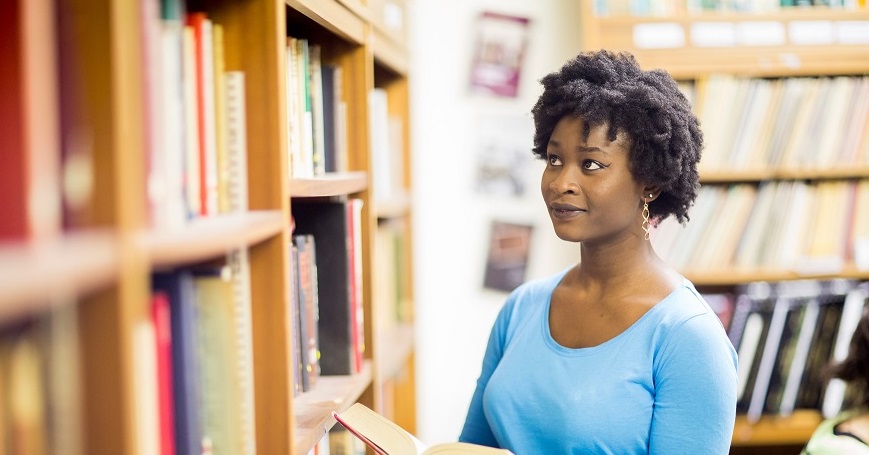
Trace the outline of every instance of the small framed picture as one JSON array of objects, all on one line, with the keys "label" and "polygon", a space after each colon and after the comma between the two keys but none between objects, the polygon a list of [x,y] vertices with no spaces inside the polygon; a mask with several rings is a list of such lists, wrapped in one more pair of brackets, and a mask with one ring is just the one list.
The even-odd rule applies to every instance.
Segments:
[{"label": "small framed picture", "polygon": [[525,281],[533,226],[499,221],[492,221],[489,248],[484,279],[484,287],[509,293]]},{"label": "small framed picture", "polygon": [[517,96],[523,60],[527,44],[530,20],[528,18],[490,12],[482,12],[476,21],[476,36],[470,78],[470,88],[472,93],[492,96],[513,98]]}]

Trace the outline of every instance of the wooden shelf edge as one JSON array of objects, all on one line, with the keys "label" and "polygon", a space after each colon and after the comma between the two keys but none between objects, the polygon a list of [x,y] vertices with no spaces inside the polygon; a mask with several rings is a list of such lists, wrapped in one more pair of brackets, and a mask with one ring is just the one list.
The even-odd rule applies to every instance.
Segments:
[{"label": "wooden shelf edge", "polygon": [[869,280],[869,270],[861,270],[851,263],[839,270],[834,270],[824,273],[802,273],[792,270],[765,269],[761,268],[753,269],[726,269],[710,271],[702,270],[686,270],[681,273],[697,286],[731,286],[750,282],[769,281],[814,280],[818,280],[839,278],[861,280]]},{"label": "wooden shelf edge", "polygon": [[365,9],[359,8],[349,9],[344,3],[333,0],[284,0],[288,6],[308,17],[333,33],[359,45],[365,44],[366,39],[367,21],[366,17],[360,17]]},{"label": "wooden shelf edge", "polygon": [[368,188],[367,173],[363,171],[353,171],[355,172],[331,173],[311,178],[295,178],[290,180],[290,189],[291,197],[295,198],[314,197],[326,197],[347,195],[363,191]]},{"label": "wooden shelf edge", "polygon": [[372,382],[372,367],[370,362],[366,362],[361,373],[349,376],[319,376],[312,390],[293,398],[293,409],[295,416],[295,427],[292,440],[298,454],[305,454],[337,423],[330,413],[344,411],[351,405],[355,403]]},{"label": "wooden shelf edge", "polygon": [[405,192],[403,192],[385,200],[375,200],[375,209],[377,218],[381,219],[398,218],[406,216],[410,212],[411,204],[411,195]]},{"label": "wooden shelf edge", "polygon": [[378,356],[378,376],[385,379],[394,377],[403,371],[403,367],[407,362],[414,348],[414,328],[412,324],[406,323],[402,323],[387,330],[379,331],[376,341],[379,347],[387,347],[387,349],[377,349],[381,352]]},{"label": "wooden shelf edge", "polygon": [[408,72],[409,64],[408,52],[404,45],[395,41],[381,30],[377,28],[373,28],[372,39],[373,54],[376,61],[399,75],[406,76]]},{"label": "wooden shelf edge", "polygon": [[96,230],[65,234],[56,239],[41,241],[33,244],[23,243],[0,244],[0,322],[12,320],[47,310],[57,304],[73,303],[82,295],[117,281],[120,264],[120,245],[118,237],[110,231]]},{"label": "wooden shelf edge", "polygon": [[750,423],[744,415],[737,416],[731,446],[740,446],[783,445],[800,445],[806,443],[822,420],[820,413],[814,410],[797,410],[791,415],[786,417],[782,416],[763,416],[757,423]]},{"label": "wooden shelf edge", "polygon": [[253,211],[234,214],[224,214],[199,218],[176,230],[156,231],[147,231],[140,237],[140,246],[144,249],[152,267],[169,267],[193,263],[221,256],[230,251],[256,244],[281,232],[288,223],[280,209],[269,211]]},{"label": "wooden shelf edge", "polygon": [[616,15],[610,16],[595,16],[593,20],[604,26],[616,25],[620,26],[647,23],[675,22],[683,24],[689,24],[697,22],[767,21],[785,22],[795,20],[869,20],[869,8],[857,9],[823,7],[819,6],[808,8],[794,7],[790,8],[785,7],[769,13],[753,12],[725,11],[713,11],[687,12],[675,15],[665,16]]},{"label": "wooden shelf edge", "polygon": [[855,165],[851,167],[791,169],[784,168],[780,169],[729,170],[715,171],[701,171],[700,180],[702,184],[741,182],[757,182],[767,180],[819,180],[842,179],[858,179],[869,178],[869,168],[864,165]]}]

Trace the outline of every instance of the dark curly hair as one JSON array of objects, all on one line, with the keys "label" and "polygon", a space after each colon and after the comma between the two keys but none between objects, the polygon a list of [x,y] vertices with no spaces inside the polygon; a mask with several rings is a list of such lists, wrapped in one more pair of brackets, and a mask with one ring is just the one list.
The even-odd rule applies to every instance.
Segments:
[{"label": "dark curly hair", "polygon": [[828,365],[825,371],[826,379],[838,378],[848,383],[855,393],[856,406],[869,407],[869,311],[864,311],[851,339],[848,353],[845,359],[840,362]]},{"label": "dark curly hair", "polygon": [[655,224],[672,214],[682,225],[688,221],[688,211],[698,194],[699,180],[697,165],[700,159],[703,139],[698,120],[692,112],[690,104],[672,77],[663,70],[643,71],[632,54],[600,51],[582,53],[566,62],[561,69],[549,74],[541,79],[544,90],[532,110],[535,126],[533,152],[539,158],[545,159],[548,141],[558,121],[565,116],[579,116],[585,121],[584,134],[587,138],[591,126],[609,123],[608,138],[615,141],[618,130],[623,130],[628,134],[631,144],[629,160],[633,176],[643,184],[660,188],[661,194],[649,204],[651,218]]}]

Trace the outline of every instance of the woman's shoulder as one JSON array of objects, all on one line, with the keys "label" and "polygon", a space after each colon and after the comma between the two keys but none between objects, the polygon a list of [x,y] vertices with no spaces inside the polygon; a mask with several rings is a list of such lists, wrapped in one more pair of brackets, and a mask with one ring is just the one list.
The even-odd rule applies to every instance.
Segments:
[{"label": "woman's shoulder", "polygon": [[661,311],[662,323],[680,324],[690,319],[701,317],[701,318],[710,317],[714,320],[718,319],[717,315],[703,297],[696,289],[693,284],[687,278],[683,278],[682,283],[670,292],[659,304]]},{"label": "woman's shoulder", "polygon": [[657,310],[658,315],[656,324],[661,333],[672,345],[674,341],[676,345],[686,343],[697,345],[710,343],[717,346],[724,346],[730,350],[733,349],[721,320],[689,280],[685,279],[684,283],[659,303]]}]

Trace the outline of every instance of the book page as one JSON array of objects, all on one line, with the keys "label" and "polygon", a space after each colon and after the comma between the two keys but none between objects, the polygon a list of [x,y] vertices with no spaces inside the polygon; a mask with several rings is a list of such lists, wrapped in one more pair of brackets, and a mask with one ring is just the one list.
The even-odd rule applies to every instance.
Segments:
[{"label": "book page", "polygon": [[360,403],[356,403],[340,414],[334,414],[335,419],[380,454],[389,455],[421,455],[427,447],[421,441],[394,423]]}]

